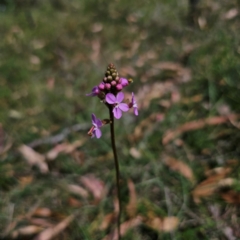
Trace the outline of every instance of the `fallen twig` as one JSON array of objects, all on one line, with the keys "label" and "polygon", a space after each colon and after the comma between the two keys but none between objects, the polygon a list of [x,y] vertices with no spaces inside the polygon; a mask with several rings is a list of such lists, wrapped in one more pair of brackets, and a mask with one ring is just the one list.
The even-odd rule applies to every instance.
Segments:
[{"label": "fallen twig", "polygon": [[32,148],[34,148],[41,145],[46,144],[51,144],[53,145],[62,141],[71,133],[81,131],[79,130],[86,131],[88,128],[89,130],[90,125],[87,123],[83,123],[85,124],[76,124],[70,127],[63,129],[61,133],[51,136],[38,139],[35,140],[28,144],[27,145]]}]

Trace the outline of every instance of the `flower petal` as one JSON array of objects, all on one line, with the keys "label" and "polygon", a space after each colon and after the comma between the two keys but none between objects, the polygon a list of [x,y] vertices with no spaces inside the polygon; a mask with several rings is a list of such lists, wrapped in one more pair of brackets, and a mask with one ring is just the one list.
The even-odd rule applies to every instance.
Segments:
[{"label": "flower petal", "polygon": [[112,93],[108,93],[106,96],[106,102],[110,104],[112,104],[116,103],[116,98]]},{"label": "flower petal", "polygon": [[98,128],[102,127],[102,121],[100,119],[96,119],[96,124]]},{"label": "flower petal", "polygon": [[116,101],[119,103],[123,101],[124,97],[124,93],[123,92],[119,92],[116,97]]},{"label": "flower petal", "polygon": [[98,95],[99,91],[98,86],[94,86],[96,87],[93,87],[92,92],[85,95],[88,96],[94,96]]},{"label": "flower petal", "polygon": [[127,112],[129,110],[129,106],[125,103],[121,103],[118,105],[121,110],[125,112]]},{"label": "flower petal", "polygon": [[117,119],[120,119],[122,115],[122,111],[118,108],[115,107],[113,110],[114,117]]},{"label": "flower petal", "polygon": [[132,91],[132,100],[131,101],[133,105],[135,101],[134,94]]},{"label": "flower petal", "polygon": [[134,113],[137,117],[138,115],[138,109],[136,108],[134,108]]},{"label": "flower petal", "polygon": [[92,124],[97,124],[97,119],[94,113],[92,113]]},{"label": "flower petal", "polygon": [[100,129],[96,128],[95,131],[96,138],[100,138],[102,134]]}]

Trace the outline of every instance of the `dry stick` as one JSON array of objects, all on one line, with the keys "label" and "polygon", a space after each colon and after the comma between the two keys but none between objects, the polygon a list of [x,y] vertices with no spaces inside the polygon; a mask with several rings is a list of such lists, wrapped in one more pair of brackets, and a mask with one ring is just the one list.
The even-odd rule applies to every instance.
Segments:
[{"label": "dry stick", "polygon": [[120,176],[119,165],[116,148],[115,141],[114,124],[114,118],[111,105],[107,107],[109,107],[110,121],[111,140],[113,153],[114,154],[114,158],[116,174],[117,193],[118,197],[119,209],[117,221],[118,239],[119,240],[121,239],[120,230],[120,226],[121,210],[121,206],[120,189]]},{"label": "dry stick", "polygon": [[85,123],[81,124],[76,124],[70,127],[63,129],[61,133],[51,136],[38,139],[37,139],[32,142],[28,144],[27,145],[32,148],[38,147],[39,146],[43,144],[56,144],[59,142],[63,141],[69,134],[73,132],[77,132],[81,130],[85,130],[84,131],[89,128],[89,124]]}]

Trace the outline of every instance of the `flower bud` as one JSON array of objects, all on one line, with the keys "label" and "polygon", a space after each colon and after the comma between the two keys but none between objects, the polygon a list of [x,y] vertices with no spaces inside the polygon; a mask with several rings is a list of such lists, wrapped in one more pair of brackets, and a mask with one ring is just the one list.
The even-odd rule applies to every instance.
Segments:
[{"label": "flower bud", "polygon": [[128,81],[130,84],[133,83],[133,79],[128,79]]},{"label": "flower bud", "polygon": [[106,71],[105,75],[106,77],[110,75],[110,71]]},{"label": "flower bud", "polygon": [[110,83],[112,80],[112,76],[108,76],[107,78]]},{"label": "flower bud", "polygon": [[117,82],[116,84],[116,81],[112,81],[111,84],[112,86],[116,86]]},{"label": "flower bud", "polygon": [[98,87],[100,90],[104,90],[105,88],[105,84],[104,83],[100,83],[98,86]]},{"label": "flower bud", "polygon": [[115,79],[117,75],[115,72],[113,73],[112,74],[113,79]]},{"label": "flower bud", "polygon": [[105,86],[106,89],[109,90],[111,89],[111,84],[110,83],[106,83]]},{"label": "flower bud", "polygon": [[104,81],[106,84],[107,80],[107,77],[104,77],[103,79],[103,83]]},{"label": "flower bud", "polygon": [[117,90],[120,91],[123,89],[123,88],[122,84],[117,84],[116,87]]},{"label": "flower bud", "polygon": [[119,82],[120,82],[123,87],[127,86],[129,83],[127,79],[125,78],[120,78]]}]

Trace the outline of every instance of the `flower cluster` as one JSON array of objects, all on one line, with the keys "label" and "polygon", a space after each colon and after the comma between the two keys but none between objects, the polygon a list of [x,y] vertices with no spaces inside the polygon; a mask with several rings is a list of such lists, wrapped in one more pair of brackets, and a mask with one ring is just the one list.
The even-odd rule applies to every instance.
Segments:
[{"label": "flower cluster", "polygon": [[[124,93],[122,92],[123,88],[129,85],[133,80],[120,77],[114,65],[113,64],[109,64],[105,73],[105,77],[103,78],[101,83],[97,86],[93,87],[92,92],[85,95],[88,96],[98,96],[107,107],[111,109],[115,118],[119,120],[122,116],[122,112],[127,112],[130,108],[134,108],[134,113],[137,117],[138,113],[138,107],[136,101],[134,97],[134,93],[132,93],[132,97],[131,102],[127,104],[123,102],[124,98]],[[96,117],[93,113],[92,115],[92,122],[93,126],[88,133],[90,136],[100,138],[101,136],[101,132],[100,128],[103,126],[106,121],[102,121]]]}]

